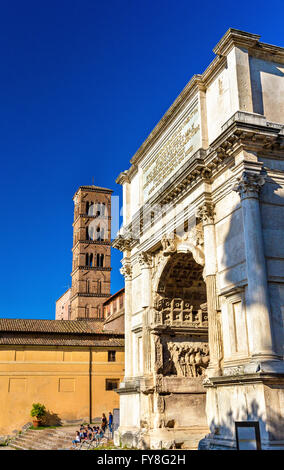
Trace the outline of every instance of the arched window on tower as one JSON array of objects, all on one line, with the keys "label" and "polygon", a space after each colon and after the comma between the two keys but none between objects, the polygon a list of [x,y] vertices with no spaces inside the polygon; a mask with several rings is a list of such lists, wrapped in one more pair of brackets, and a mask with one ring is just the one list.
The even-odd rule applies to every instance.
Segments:
[{"label": "arched window on tower", "polygon": [[94,240],[94,228],[91,224],[86,227],[86,240]]},{"label": "arched window on tower", "polygon": [[96,239],[97,241],[101,241],[101,230],[99,225],[96,230]]},{"label": "arched window on tower", "polygon": [[89,305],[86,305],[85,308],[85,318],[89,318],[90,316],[90,310]]},{"label": "arched window on tower", "polygon": [[93,254],[90,254],[89,257],[89,266],[92,267],[94,266],[93,261]]},{"label": "arched window on tower", "polygon": [[101,207],[100,203],[96,203],[96,207],[95,214],[94,212],[95,217],[99,217],[101,214]]},{"label": "arched window on tower", "polygon": [[89,255],[90,254],[86,253],[86,257],[85,264],[87,266],[89,266]]},{"label": "arched window on tower", "polygon": [[94,204],[92,201],[89,206],[88,214],[89,216],[93,216],[94,214]]},{"label": "arched window on tower", "polygon": [[103,267],[104,265],[104,255],[102,254],[97,254],[96,260],[97,262],[97,267]]}]

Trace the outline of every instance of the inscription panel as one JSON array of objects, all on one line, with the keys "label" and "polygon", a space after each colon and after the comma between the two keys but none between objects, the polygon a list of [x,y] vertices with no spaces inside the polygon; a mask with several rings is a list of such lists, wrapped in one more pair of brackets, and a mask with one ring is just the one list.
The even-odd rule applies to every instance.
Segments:
[{"label": "inscription panel", "polygon": [[201,145],[200,122],[200,118],[198,108],[198,103],[195,103],[186,113],[182,121],[177,128],[172,132],[163,145],[156,150],[149,161],[143,169],[143,188],[144,200],[146,200],[164,184],[167,179],[172,176],[174,172],[180,168],[191,155],[199,149]]}]

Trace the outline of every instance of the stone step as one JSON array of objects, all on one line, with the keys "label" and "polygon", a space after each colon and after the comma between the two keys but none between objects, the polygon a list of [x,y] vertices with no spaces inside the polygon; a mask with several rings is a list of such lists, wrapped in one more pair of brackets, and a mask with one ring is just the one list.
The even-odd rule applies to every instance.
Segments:
[{"label": "stone step", "polygon": [[[65,427],[52,429],[45,429],[39,430],[29,429],[16,437],[11,444],[11,447],[21,450],[64,450],[72,448],[72,440],[74,440],[78,426],[69,426]],[[87,450],[87,446],[83,446],[81,450]]]},{"label": "stone step", "polygon": [[33,449],[42,449],[47,450],[54,446],[53,445],[49,445],[43,444],[39,442],[38,443],[31,441],[33,440],[25,439],[18,439],[10,445],[17,448]]},{"label": "stone step", "polygon": [[51,429],[37,430],[29,429],[23,433],[17,436],[17,438],[11,443],[11,447],[22,450],[45,450],[66,449],[71,448],[72,444],[72,440],[74,439],[78,426],[74,427],[69,427],[65,429]]}]

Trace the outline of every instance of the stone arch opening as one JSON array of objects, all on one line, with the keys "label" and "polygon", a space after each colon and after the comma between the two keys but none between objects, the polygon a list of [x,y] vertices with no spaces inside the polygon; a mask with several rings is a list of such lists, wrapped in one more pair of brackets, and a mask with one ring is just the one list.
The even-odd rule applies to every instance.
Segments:
[{"label": "stone arch opening", "polygon": [[[206,293],[206,284],[203,277],[204,264],[198,263],[188,245],[177,243],[170,253],[163,251],[157,264],[158,268],[154,286],[155,290],[154,311],[152,329],[154,352],[154,371],[156,387],[153,397],[154,408],[153,419],[153,428],[158,435],[162,432],[163,428],[167,428],[168,433],[173,426],[180,437],[181,442],[187,442],[197,425],[202,433],[208,432],[206,413],[206,392],[202,383],[204,379],[209,362],[207,298]],[[202,255],[198,259],[202,260]]]},{"label": "stone arch opening", "polygon": [[192,253],[181,253],[177,252],[168,257],[158,281],[155,299],[155,330],[161,346],[161,365],[156,371],[166,376],[172,375],[180,377],[199,377],[205,375],[205,369],[208,365],[209,361],[208,336],[208,320],[206,290],[206,286],[203,276],[203,267],[194,260]]},{"label": "stone arch opening", "polygon": [[189,302],[193,307],[195,312],[200,309],[200,306],[206,302],[206,285],[203,278],[203,267],[194,260],[191,253],[178,253],[177,253],[169,257],[168,261],[163,270],[157,286],[157,294],[162,298],[168,297],[180,299]]}]

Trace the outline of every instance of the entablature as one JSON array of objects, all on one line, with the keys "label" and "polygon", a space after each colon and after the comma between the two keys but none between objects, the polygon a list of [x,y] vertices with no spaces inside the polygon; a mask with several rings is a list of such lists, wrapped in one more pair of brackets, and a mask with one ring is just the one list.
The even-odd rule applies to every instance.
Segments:
[{"label": "entablature", "polygon": [[223,133],[210,146],[207,150],[199,149],[162,187],[158,194],[153,195],[134,215],[131,222],[122,228],[117,237],[111,245],[123,251],[130,250],[137,244],[142,233],[152,226],[151,213],[155,205],[177,204],[184,196],[204,182],[210,185],[220,170],[228,165],[241,150],[270,155],[272,150],[274,155],[284,158],[284,126],[280,124],[267,122],[266,118],[260,115],[237,111],[223,126]]}]

